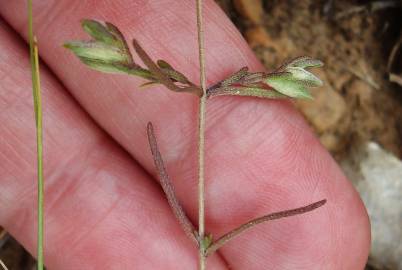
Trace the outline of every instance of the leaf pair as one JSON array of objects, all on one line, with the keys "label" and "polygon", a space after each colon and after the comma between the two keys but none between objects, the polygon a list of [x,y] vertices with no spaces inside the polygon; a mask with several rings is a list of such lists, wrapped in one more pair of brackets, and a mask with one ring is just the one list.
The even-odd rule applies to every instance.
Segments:
[{"label": "leaf pair", "polygon": [[199,246],[203,246],[205,251],[205,256],[208,256],[212,254],[228,242],[241,234],[259,224],[270,221],[302,214],[312,211],[322,206],[326,203],[326,199],[301,207],[272,213],[250,220],[226,233],[217,239],[214,239],[212,234],[208,234],[202,239],[200,239],[199,235],[176,196],[175,191],[168,174],[158,147],[157,141],[152,123],[150,121],[147,126],[147,132],[149,144],[156,169],[158,173],[160,184],[166,196],[168,202],[173,212],[187,236],[196,242]]},{"label": "leaf pair", "polygon": [[[121,73],[138,76],[149,81],[141,85],[148,86],[162,84],[172,91],[190,93],[201,96],[202,90],[187,79],[184,75],[173,68],[170,64],[163,60],[158,60],[155,64],[136,40],[133,40],[133,47],[147,68],[143,68],[134,61],[126,41],[118,28],[109,22],[104,23],[93,20],[82,20],[82,27],[93,39],[88,41],[73,41],[65,43],[65,47],[73,51],[82,62],[91,68],[99,71],[113,73]],[[275,99],[282,98],[311,98],[308,88],[322,85],[322,81],[306,69],[313,67],[319,67],[324,64],[320,61],[306,56],[302,56],[292,60],[271,73],[257,72],[248,72],[247,66],[241,69],[230,77],[207,90],[207,97],[227,95],[246,96]]]},{"label": "leaf pair", "polygon": [[95,20],[82,20],[82,28],[93,38],[88,41],[71,41],[64,44],[65,47],[73,51],[78,58],[85,64],[91,68],[100,71],[110,73],[121,73],[138,76],[148,80],[143,86],[158,84],[163,84],[169,89],[176,92],[186,92],[195,94],[200,96],[203,91],[193,84],[181,73],[177,71],[169,64],[163,60],[159,60],[155,64],[142,48],[136,40],[133,40],[133,46],[137,53],[148,69],[142,67],[135,63],[125,39],[117,27],[108,22],[103,23]]},{"label": "leaf pair", "polygon": [[319,67],[324,64],[320,61],[306,56],[302,56],[291,61],[282,66],[272,73],[266,73],[258,72],[254,73],[248,72],[247,66],[241,69],[230,77],[219,84],[211,88],[207,92],[208,96],[232,95],[241,96],[251,96],[263,98],[271,98],[275,99],[280,98],[312,98],[307,87],[316,87],[322,85],[322,81],[313,74],[306,70],[306,68]]}]

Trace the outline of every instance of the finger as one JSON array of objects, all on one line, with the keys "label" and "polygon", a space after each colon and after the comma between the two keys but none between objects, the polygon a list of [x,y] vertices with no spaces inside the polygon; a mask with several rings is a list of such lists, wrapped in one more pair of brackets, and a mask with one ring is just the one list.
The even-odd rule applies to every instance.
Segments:
[{"label": "finger", "polygon": [[[206,157],[207,171],[207,228],[217,236],[255,216],[299,206],[324,198],[330,202],[323,208],[304,216],[261,226],[224,247],[221,252],[234,267],[251,269],[282,268],[300,263],[305,269],[310,261],[309,269],[316,269],[323,265],[333,265],[333,269],[351,269],[362,268],[367,255],[368,243],[368,223],[366,214],[359,198],[331,158],[316,141],[299,115],[288,104],[252,99],[224,98],[213,100],[208,104]],[[87,2],[85,6],[79,1],[59,1],[36,6],[38,13],[38,35],[44,50],[43,57],[73,94],[98,123],[122,145],[150,172],[154,172],[152,161],[143,154],[146,148],[146,138],[142,129],[149,120],[153,121],[167,165],[181,200],[194,220],[197,216],[196,183],[196,116],[196,101],[193,97],[171,93],[161,88],[148,91],[136,91],[139,80],[121,76],[105,75],[90,71],[59,46],[68,38],[83,36],[77,22],[82,18],[89,17],[112,21],[121,27],[127,37],[136,37],[153,57],[164,59],[185,72],[193,81],[197,81],[198,65],[194,5],[191,1],[122,1]],[[206,58],[209,83],[216,81],[245,65],[255,69],[260,67],[240,36],[211,1],[207,1],[205,12],[207,53]],[[14,1],[2,5],[1,12],[16,29],[24,29],[24,22],[19,20],[11,11],[23,8],[22,2]],[[347,259],[338,260],[339,256]],[[353,259],[347,255],[354,254]]]},{"label": "finger", "polygon": [[[158,187],[143,171],[138,165],[92,122],[47,70],[42,68],[41,75],[43,89],[45,176],[46,187],[45,204],[45,264],[51,269],[177,269],[178,261],[186,269],[193,269],[196,264],[197,252],[192,242],[183,235]],[[35,133],[28,58],[26,46],[8,29],[4,22],[0,20],[0,112],[0,223],[31,252],[35,253],[36,234],[34,230],[36,219],[35,203],[36,191],[35,185],[36,169]],[[216,256],[211,264],[218,269],[226,269]]]}]

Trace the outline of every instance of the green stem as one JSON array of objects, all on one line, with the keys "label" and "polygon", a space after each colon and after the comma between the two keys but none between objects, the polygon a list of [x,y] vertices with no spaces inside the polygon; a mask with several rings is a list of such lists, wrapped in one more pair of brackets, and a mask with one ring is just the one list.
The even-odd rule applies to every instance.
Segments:
[{"label": "green stem", "polygon": [[198,193],[199,215],[199,270],[206,270],[206,248],[204,244],[205,230],[205,178],[204,174],[205,168],[204,164],[205,158],[205,139],[206,105],[206,101],[207,97],[206,92],[205,58],[204,43],[203,21],[202,12],[202,0],[197,0],[196,4],[197,20],[197,26],[199,50],[200,76],[200,82],[203,93],[200,99],[199,103],[198,126],[199,135],[198,144]]},{"label": "green stem", "polygon": [[30,55],[32,78],[32,82],[34,106],[36,129],[37,157],[38,197],[38,202],[37,239],[37,270],[44,270],[43,242],[44,226],[44,190],[43,167],[43,146],[42,123],[42,115],[41,100],[40,85],[39,64],[38,49],[36,39],[33,34],[32,0],[28,0],[29,34]]}]

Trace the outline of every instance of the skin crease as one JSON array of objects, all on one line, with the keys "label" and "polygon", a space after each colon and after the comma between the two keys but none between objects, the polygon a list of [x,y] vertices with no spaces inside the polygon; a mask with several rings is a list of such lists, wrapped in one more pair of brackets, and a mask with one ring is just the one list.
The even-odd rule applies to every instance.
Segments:
[{"label": "skin crease", "polygon": [[[34,2],[35,26],[43,65],[49,66],[42,70],[45,137],[46,219],[45,261],[49,269],[196,269],[197,252],[191,241],[185,237],[170,211],[155,179],[155,172],[146,139],[146,122],[153,121],[162,154],[180,200],[195,224],[197,219],[196,176],[196,125],[197,99],[190,95],[172,93],[162,87],[138,91],[141,80],[127,76],[103,74],[88,69],[60,45],[67,40],[88,38],[80,28],[79,20],[86,17],[107,20],[117,25],[128,39],[136,37],[152,58],[166,60],[192,80],[198,83],[198,64],[194,1],[134,1],[122,0],[108,1],[48,0]],[[206,158],[206,229],[217,237],[250,219],[267,213],[302,206],[325,198],[329,201],[324,207],[304,215],[260,225],[229,243],[207,261],[212,269],[240,269],[363,269],[368,255],[370,238],[368,217],[360,198],[330,156],[313,135],[304,121],[290,103],[241,97],[220,97],[207,102]],[[0,14],[3,20],[0,25],[0,118],[0,223],[31,251],[35,250],[34,218],[35,182],[35,148],[33,115],[28,57],[24,43],[16,34],[26,37],[25,1],[0,1]],[[263,69],[235,28],[212,1],[205,1],[206,58],[208,85],[221,80],[244,65],[258,71]]]}]

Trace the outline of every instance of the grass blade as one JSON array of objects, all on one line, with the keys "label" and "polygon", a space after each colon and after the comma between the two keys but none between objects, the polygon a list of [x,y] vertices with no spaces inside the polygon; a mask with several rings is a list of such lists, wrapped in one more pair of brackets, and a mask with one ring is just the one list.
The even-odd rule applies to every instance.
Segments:
[{"label": "grass blade", "polygon": [[32,0],[28,0],[28,16],[30,57],[32,77],[32,83],[34,106],[36,128],[37,158],[37,175],[38,179],[37,183],[38,195],[38,201],[37,210],[38,214],[37,219],[37,270],[43,270],[44,268],[43,244],[44,240],[43,233],[44,235],[44,190],[43,167],[43,146],[42,123],[42,117],[41,96],[40,85],[39,64],[38,49],[36,39],[33,33]]}]

